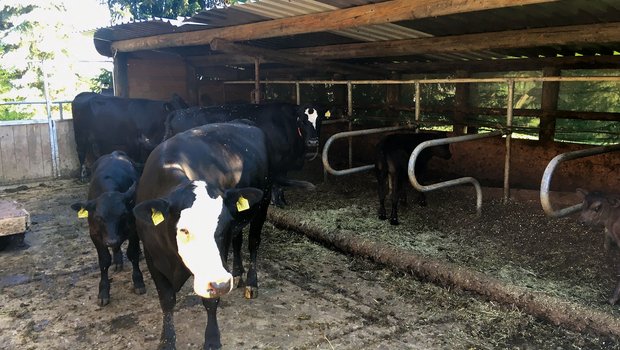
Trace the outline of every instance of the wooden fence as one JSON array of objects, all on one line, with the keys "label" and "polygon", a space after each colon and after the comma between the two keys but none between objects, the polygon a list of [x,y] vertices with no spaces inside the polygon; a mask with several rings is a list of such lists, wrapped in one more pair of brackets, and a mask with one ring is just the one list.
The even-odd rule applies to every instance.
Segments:
[{"label": "wooden fence", "polygon": [[7,122],[0,125],[0,185],[7,185],[38,180],[77,176],[79,167],[75,145],[72,120],[53,120],[53,131],[55,131],[57,142],[57,171],[55,171],[50,133],[50,125],[47,121]]}]

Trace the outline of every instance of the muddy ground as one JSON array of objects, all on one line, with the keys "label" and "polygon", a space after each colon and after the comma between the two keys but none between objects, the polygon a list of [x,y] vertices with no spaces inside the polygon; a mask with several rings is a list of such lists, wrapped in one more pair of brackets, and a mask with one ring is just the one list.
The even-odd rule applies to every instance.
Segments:
[{"label": "muddy ground", "polygon": [[[501,305],[466,292],[421,281],[409,274],[331,250],[296,233],[276,229],[269,223],[265,225],[259,256],[259,297],[253,300],[244,300],[240,289],[223,298],[218,314],[224,349],[620,349],[615,338],[588,333],[573,332],[537,319],[509,305]],[[524,283],[614,314],[618,309],[605,304],[613,283],[613,274],[608,257],[602,250],[602,233],[579,226],[569,219],[555,220],[545,218],[536,201],[512,202],[503,207],[496,198],[485,202],[483,216],[476,220],[472,188],[428,194],[429,206],[423,209],[412,205],[401,213],[401,226],[395,228],[377,219],[373,180],[367,174],[321,182],[320,175],[312,179],[320,185],[314,193],[287,191],[290,215],[334,229],[345,228],[384,242],[459,264],[517,283]],[[86,222],[78,219],[68,205],[85,197],[87,187],[71,179],[27,184],[14,192],[15,187],[0,189],[0,198],[21,202],[32,215],[32,226],[26,237],[28,248],[19,250],[12,247],[0,253],[0,349],[155,349],[158,343],[161,318],[156,292],[145,264],[141,261],[147,285],[147,295],[132,294],[129,263],[122,272],[112,273],[111,303],[103,308],[95,305],[99,277],[95,250],[88,236]],[[198,297],[192,293],[190,280],[179,293],[175,319],[178,349],[197,349],[202,345],[206,315]]]}]

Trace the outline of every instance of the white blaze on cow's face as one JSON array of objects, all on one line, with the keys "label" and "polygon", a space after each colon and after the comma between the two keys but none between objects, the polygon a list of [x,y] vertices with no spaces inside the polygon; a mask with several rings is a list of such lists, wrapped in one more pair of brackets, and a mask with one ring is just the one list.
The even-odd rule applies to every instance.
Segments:
[{"label": "white blaze on cow's face", "polygon": [[216,243],[215,234],[218,224],[219,217],[223,207],[223,197],[211,198],[207,192],[206,183],[202,181],[194,181],[194,188],[195,199],[192,206],[181,211],[177,227],[176,239],[178,248],[178,253],[186,266],[194,276],[194,290],[196,294],[206,298],[212,298],[228,293],[232,288],[232,275],[226,271],[222,263],[219,250]]},{"label": "white blaze on cow's face", "polygon": [[316,109],[314,108],[306,108],[304,112],[307,116],[309,121],[313,126],[316,130],[316,122],[318,117],[318,113]]}]

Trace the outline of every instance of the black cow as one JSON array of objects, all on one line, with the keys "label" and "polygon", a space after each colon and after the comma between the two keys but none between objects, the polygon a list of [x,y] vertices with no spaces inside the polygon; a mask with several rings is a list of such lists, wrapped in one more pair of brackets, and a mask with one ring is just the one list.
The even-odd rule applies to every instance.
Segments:
[{"label": "black cow", "polygon": [[[303,166],[307,151],[311,149],[318,149],[318,136],[315,128],[320,128],[320,122],[325,118],[325,114],[319,114],[319,109],[287,103],[268,103],[259,105],[255,104],[242,104],[192,108],[171,113],[166,120],[166,130],[165,137],[170,137],[175,134],[208,123],[227,121],[243,118],[253,121],[257,126],[263,130],[267,137],[273,175],[279,182],[308,189],[314,188],[313,184],[303,181],[286,180],[287,171],[300,170]],[[273,190],[272,202],[276,205],[281,207],[286,204],[281,186],[276,185]]]},{"label": "black cow", "polygon": [[81,178],[83,182],[86,178],[91,164],[102,155],[110,153],[115,150],[122,150],[138,163],[143,163],[150,152],[163,139],[165,119],[168,113],[174,110],[189,107],[176,93],[170,102],[143,99],[125,98],[103,95],[91,92],[82,92],[76,96],[72,102],[73,122],[77,153],[81,168]]},{"label": "black cow", "polygon": [[[176,339],[173,321],[173,309],[176,301],[176,294],[191,274],[194,274],[194,291],[200,296],[208,314],[204,349],[220,348],[221,344],[216,314],[219,297],[231,291],[236,282],[244,272],[241,260],[242,228],[250,222],[249,238],[250,264],[247,275],[245,297],[254,298],[257,294],[257,254],[262,227],[266,218],[272,184],[265,135],[260,129],[246,122],[209,124],[180,133],[157,146],[148,159],[138,185],[136,206],[134,210],[139,235],[144,247],[146,260],[152,277],[156,285],[163,314],[163,327],[160,340],[160,348],[174,348]],[[231,240],[233,245],[233,270],[231,275],[225,268]]]},{"label": "black cow", "polygon": [[[378,212],[379,219],[386,220],[385,197],[387,193],[386,184],[387,179],[391,195],[391,208],[390,224],[398,226],[398,204],[399,198],[403,205],[407,206],[406,191],[408,180],[408,163],[412,152],[418,145],[425,141],[446,137],[446,133],[396,133],[387,135],[376,145],[375,174],[378,184],[379,207]],[[452,158],[448,144],[427,148],[420,153],[416,162],[415,173],[418,179],[425,176],[428,161],[434,156],[446,159]],[[427,206],[425,194],[419,191],[418,199],[421,206]]]},{"label": "black cow", "polygon": [[115,271],[123,270],[123,258],[121,248],[122,243],[128,239],[127,257],[131,261],[133,268],[132,278],[135,294],[145,294],[145,287],[142,274],[139,267],[140,246],[135,227],[135,221],[132,211],[135,200],[135,189],[138,176],[133,161],[124,153],[119,150],[98,159],[93,165],[93,175],[89,186],[88,201],[73,203],[70,207],[78,212],[78,217],[88,217],[90,237],[96,247],[101,275],[98,296],[98,305],[103,306],[108,305],[110,298],[110,285],[108,277],[108,270],[113,260],[108,249],[112,248]]},{"label": "black cow", "polygon": [[[620,195],[600,192],[596,191],[591,192],[581,189],[577,189],[577,193],[583,201],[583,204],[580,217],[580,222],[595,226],[603,226],[605,231],[605,236],[604,247],[608,250],[614,248],[617,253],[620,246]],[[608,302],[612,305],[616,304],[620,297],[620,263],[617,267],[617,274],[618,280],[615,288]]]}]

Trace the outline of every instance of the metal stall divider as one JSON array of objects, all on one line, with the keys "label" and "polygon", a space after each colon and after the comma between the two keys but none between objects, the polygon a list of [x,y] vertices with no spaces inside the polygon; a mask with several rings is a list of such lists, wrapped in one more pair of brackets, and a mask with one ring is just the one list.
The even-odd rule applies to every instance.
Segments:
[{"label": "metal stall divider", "polygon": [[545,170],[541,181],[540,194],[541,203],[544,211],[548,216],[558,218],[569,215],[580,210],[582,205],[581,203],[568,207],[557,210],[554,210],[550,200],[549,190],[551,182],[555,169],[561,162],[605,153],[607,153],[620,150],[620,144],[615,145],[598,147],[564,153],[556,156],[550,161]]}]

